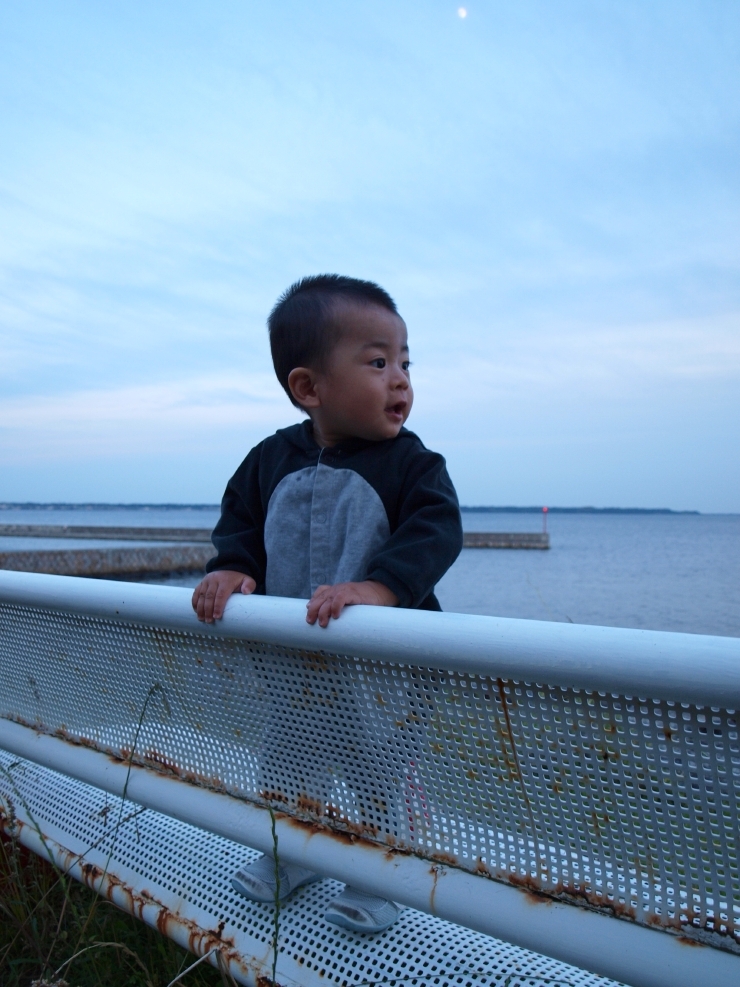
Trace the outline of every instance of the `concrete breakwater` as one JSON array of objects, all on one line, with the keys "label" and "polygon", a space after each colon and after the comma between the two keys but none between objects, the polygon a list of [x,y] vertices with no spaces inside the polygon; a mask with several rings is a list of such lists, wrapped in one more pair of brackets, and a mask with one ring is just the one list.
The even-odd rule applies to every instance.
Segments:
[{"label": "concrete breakwater", "polygon": [[210,544],[211,528],[168,528],[152,526],[143,527],[80,525],[54,525],[0,524],[0,537],[14,537],[56,539],[86,539],[128,541],[144,541],[194,543],[206,542]]},{"label": "concrete breakwater", "polygon": [[465,532],[463,536],[463,547],[468,548],[530,549],[546,550],[550,548],[549,537],[548,533],[500,532]]},{"label": "concrete breakwater", "polygon": [[[102,577],[123,576],[136,577],[177,572],[202,572],[214,552],[210,539],[211,529],[149,527],[143,528],[35,525],[0,525],[0,569],[68,575]],[[549,549],[549,537],[546,533],[465,532],[464,548]],[[98,541],[157,541],[157,546],[58,548],[2,550],[2,537],[59,539],[94,539]],[[162,546],[163,541],[174,544]]]},{"label": "concrete breakwater", "polygon": [[[70,539],[87,539],[125,541],[145,541],[191,543],[210,543],[211,529],[203,528],[123,527],[39,525],[0,525],[0,538],[7,537]],[[548,533],[513,532],[464,532],[464,548],[501,548],[546,549],[550,547]]]},{"label": "concrete breakwater", "polygon": [[180,545],[169,547],[93,548],[61,550],[19,550],[0,552],[0,569],[66,575],[99,577],[126,576],[136,577],[145,575],[203,571],[207,561],[215,554],[212,545]]}]

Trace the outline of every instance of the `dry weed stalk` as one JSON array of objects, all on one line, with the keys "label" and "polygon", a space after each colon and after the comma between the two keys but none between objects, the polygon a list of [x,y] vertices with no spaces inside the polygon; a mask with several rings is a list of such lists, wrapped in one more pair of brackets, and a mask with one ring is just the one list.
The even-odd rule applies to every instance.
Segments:
[{"label": "dry weed stalk", "polygon": [[[46,852],[41,857],[23,847],[18,837],[20,830],[12,799],[6,796],[0,804],[0,982],[6,987],[70,987],[66,978],[75,963],[75,987],[164,987],[177,971],[175,982],[188,973],[187,987],[232,987],[234,981],[221,965],[218,972],[200,960],[186,968],[191,954],[77,882],[69,879],[69,869],[60,868],[52,851],[14,779],[13,769],[22,767],[22,762],[15,762],[7,768],[0,766],[0,770]],[[136,728],[117,820],[112,833],[103,876],[107,873],[121,827],[144,810],[134,805],[129,813],[123,812],[136,745],[150,699],[163,688],[156,682],[147,694]],[[97,844],[77,856],[68,867],[82,861]]]}]

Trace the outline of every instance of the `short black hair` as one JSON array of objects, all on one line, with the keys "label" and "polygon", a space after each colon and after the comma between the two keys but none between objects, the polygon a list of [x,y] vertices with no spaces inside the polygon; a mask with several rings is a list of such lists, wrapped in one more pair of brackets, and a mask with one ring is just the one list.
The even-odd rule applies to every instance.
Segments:
[{"label": "short black hair", "polygon": [[333,274],[323,274],[304,277],[290,286],[278,299],[269,316],[267,322],[274,368],[278,379],[292,403],[298,407],[290,391],[288,380],[290,372],[297,367],[323,368],[340,335],[340,330],[334,318],[334,308],[337,301],[344,300],[354,303],[380,306],[398,316],[395,303],[389,294],[374,282]]}]

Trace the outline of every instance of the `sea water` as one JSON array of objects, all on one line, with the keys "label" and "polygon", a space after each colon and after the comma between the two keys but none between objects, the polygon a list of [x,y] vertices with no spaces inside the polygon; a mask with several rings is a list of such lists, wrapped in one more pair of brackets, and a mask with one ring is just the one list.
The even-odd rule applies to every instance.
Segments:
[{"label": "sea water", "polygon": [[[740,636],[740,515],[622,514],[549,514],[550,550],[465,549],[436,589],[444,610],[522,618],[736,636]],[[100,507],[49,510],[9,508],[0,511],[0,523],[175,527],[211,528],[219,516],[217,507],[138,508]],[[541,531],[541,515],[500,512],[463,512],[466,531]],[[22,548],[76,548],[73,540],[23,539]],[[194,574],[169,578],[169,584],[193,586],[199,578]],[[0,538],[0,551],[11,548],[8,539]]]},{"label": "sea water", "polygon": [[[549,551],[465,549],[437,588],[443,608],[461,612],[589,624],[740,636],[740,515],[550,514],[547,520],[551,544]],[[542,530],[538,515],[465,513],[463,518],[465,530]]]}]

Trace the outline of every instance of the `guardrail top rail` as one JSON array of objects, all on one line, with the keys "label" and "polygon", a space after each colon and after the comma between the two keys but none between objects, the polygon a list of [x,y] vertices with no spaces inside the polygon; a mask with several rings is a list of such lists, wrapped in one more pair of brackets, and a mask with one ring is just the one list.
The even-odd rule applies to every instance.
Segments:
[{"label": "guardrail top rail", "polygon": [[187,590],[0,572],[0,716],[283,813],[351,840],[363,840],[523,888],[740,954],[740,756],[736,711],[740,706],[740,642],[736,639],[353,607],[326,630],[306,625],[304,602],[261,597],[233,598],[222,623],[212,628],[196,622]]}]

